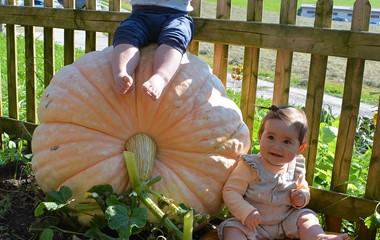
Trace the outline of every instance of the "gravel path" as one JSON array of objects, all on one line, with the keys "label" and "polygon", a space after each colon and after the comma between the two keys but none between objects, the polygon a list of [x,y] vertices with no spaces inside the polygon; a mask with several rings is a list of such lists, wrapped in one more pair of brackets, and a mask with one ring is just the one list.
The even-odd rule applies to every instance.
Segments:
[{"label": "gravel path", "polygon": [[[331,109],[332,115],[336,116],[340,115],[342,100],[341,98],[336,97],[324,94],[323,106],[326,110]],[[305,105],[307,90],[303,89],[291,87],[290,90],[289,105]],[[262,80],[258,80],[258,88],[257,97],[270,98],[273,96],[273,83],[268,81]],[[372,117],[377,107],[368,104],[362,103],[360,105],[359,114],[366,117]],[[234,81],[231,77],[228,82],[227,87],[232,89],[235,87],[236,91],[240,91],[241,85],[241,81]]]}]

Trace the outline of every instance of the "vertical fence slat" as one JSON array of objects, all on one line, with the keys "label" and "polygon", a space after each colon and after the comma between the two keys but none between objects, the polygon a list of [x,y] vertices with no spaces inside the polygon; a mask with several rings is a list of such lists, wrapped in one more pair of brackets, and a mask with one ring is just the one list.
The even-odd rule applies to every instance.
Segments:
[{"label": "vertical fence slat", "polygon": [[[377,122],[374,135],[374,140],[373,142],[371,158],[369,166],[369,170],[367,178],[366,185],[365,198],[371,199],[380,200],[380,174],[379,176],[380,168],[380,133],[379,114],[377,117]],[[371,237],[375,238],[375,232],[366,233],[369,231],[367,230],[364,234],[362,229],[360,229],[360,234],[364,236],[368,239]],[[378,104],[377,113],[380,113],[380,95]]]},{"label": "vertical fence slat", "polygon": [[[337,140],[331,183],[331,190],[344,193],[347,189],[347,182],[349,177],[351,161],[355,139],[357,120],[359,112],[360,101],[363,79],[365,61],[361,59],[355,59],[349,58],[347,61],[346,73],[343,96]],[[357,0],[354,5],[351,30],[368,31],[369,25],[369,21],[371,10],[368,0]],[[327,221],[330,231],[339,231],[341,220],[334,217],[327,217]]]},{"label": "vertical fence slat", "polygon": [[[74,30],[70,29],[64,29],[64,65],[68,65],[74,62],[75,58],[75,34]],[[64,2],[64,6],[65,8],[74,9],[75,7],[75,0],[65,0]]]},{"label": "vertical fence slat", "polygon": [[[44,61],[44,85],[46,88],[49,84],[54,74],[55,69],[54,56],[54,39],[53,28],[48,27],[44,27],[43,31],[44,31]],[[44,1],[45,7],[49,7],[52,8],[53,6],[53,1],[51,0],[46,0]]]},{"label": "vertical fence slat", "polygon": [[[288,104],[290,87],[291,69],[293,53],[288,51],[282,50],[278,50],[277,52],[274,84],[273,95],[273,104],[278,105],[284,105]],[[297,0],[282,0],[281,3],[280,20],[280,24],[289,24],[294,25],[296,21],[297,5]]]},{"label": "vertical fence slat", "polygon": [[[192,0],[191,3],[192,7],[193,5],[193,10],[190,14],[190,16],[195,17],[200,17],[201,15],[201,0]],[[197,55],[199,54],[199,41],[192,41],[188,47],[188,49],[192,54]]]},{"label": "vertical fence slat", "polygon": [[[26,84],[26,121],[30,122],[35,123],[37,118],[36,113],[36,65],[35,42],[35,26],[25,26],[25,62]],[[33,0],[25,0],[25,6],[33,6]]]},{"label": "vertical fence slat", "polygon": [[[16,26],[13,24],[7,24],[6,27],[7,51],[7,67],[8,89],[8,105],[9,117],[16,119],[18,119],[19,115],[18,100],[18,90],[17,61],[17,51],[16,30]],[[8,0],[8,5],[14,5],[15,1],[13,0]]]},{"label": "vertical fence slat", "polygon": [[[213,70],[213,74],[215,74],[221,80],[225,87],[227,86],[227,77],[228,55],[228,50],[229,46],[228,45],[220,44],[214,44],[214,51]],[[228,19],[230,18],[231,6],[231,0],[219,0],[218,2],[217,0],[217,5],[216,18],[219,19]]]},{"label": "vertical fence slat", "polygon": [[[246,47],[244,50],[243,80],[242,82],[240,107],[242,112],[243,120],[247,125],[252,136],[253,129],[254,117],[254,107],[256,99],[257,86],[258,82],[259,62],[260,49],[252,47]],[[247,11],[247,21],[253,21],[262,22],[263,0],[248,0]]]},{"label": "vertical fence slat", "polygon": [[[316,54],[312,54],[311,57],[306,99],[305,110],[309,125],[309,140],[308,138],[309,147],[305,150],[304,154],[307,160],[306,169],[306,179],[311,186],[313,183],[315,167],[315,162],[317,154],[320,123],[323,101],[324,89],[328,56],[325,56]],[[316,5],[316,10],[314,27],[319,27],[330,28],[331,26],[332,18],[333,0],[319,0]]]},{"label": "vertical fence slat", "polygon": [[44,27],[44,85],[46,88],[49,84],[54,74],[55,69],[54,56],[54,39],[53,28],[48,27]]},{"label": "vertical fence slat", "polygon": [[[110,0],[109,3],[109,11],[116,11],[120,12],[121,10],[121,1],[119,0]],[[113,45],[113,41],[114,33],[112,32],[108,34],[108,45],[111,46]]]},{"label": "vertical fence slat", "polygon": [[375,129],[373,145],[368,175],[367,180],[366,188],[365,197],[369,199],[373,199],[380,200],[380,178],[379,174],[380,170],[380,124],[379,120],[380,106],[380,97],[379,95],[379,100],[377,112],[378,113],[377,118],[376,128]]},{"label": "vertical fence slat", "polygon": [[[96,32],[90,31],[86,31],[85,36],[85,51],[86,53],[97,50],[96,49]],[[97,0],[86,0],[86,9],[91,10],[96,10],[97,4]]]}]

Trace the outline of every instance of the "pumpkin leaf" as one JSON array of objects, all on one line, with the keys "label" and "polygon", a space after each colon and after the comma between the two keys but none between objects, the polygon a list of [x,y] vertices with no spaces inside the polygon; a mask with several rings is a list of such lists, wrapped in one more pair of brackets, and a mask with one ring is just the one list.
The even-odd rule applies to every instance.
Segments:
[{"label": "pumpkin leaf", "polygon": [[107,221],[103,215],[99,216],[100,215],[96,215],[91,219],[91,223],[90,221],[92,227],[96,228],[103,229],[106,227],[107,227]]},{"label": "pumpkin leaf", "polygon": [[34,215],[37,217],[43,215],[45,212],[45,208],[48,211],[54,211],[62,208],[68,205],[68,203],[66,204],[58,204],[54,202],[43,202],[39,203],[37,207],[36,207],[34,211]]},{"label": "pumpkin leaf", "polygon": [[46,197],[46,201],[38,204],[34,211],[34,215],[37,217],[43,215],[45,212],[45,210],[49,211],[53,211],[61,209],[65,207],[69,204],[70,204],[70,199],[73,195],[71,189],[65,186],[61,186],[59,190],[58,191],[54,190],[47,193]]},{"label": "pumpkin leaf", "polygon": [[364,221],[365,225],[368,229],[373,230],[379,227],[380,225],[380,214],[378,214],[375,210],[374,214],[371,215],[365,218]]},{"label": "pumpkin leaf", "polygon": [[59,190],[57,191],[54,190],[47,193],[46,197],[46,201],[49,202],[53,202],[61,204],[66,204],[72,196],[73,194],[70,188],[66,186],[61,186]]},{"label": "pumpkin leaf", "polygon": [[49,228],[45,228],[41,234],[39,238],[39,240],[52,240],[54,235],[54,234],[53,230]]},{"label": "pumpkin leaf", "polygon": [[95,198],[98,196],[105,196],[107,197],[113,194],[113,189],[111,185],[107,184],[105,185],[98,185],[91,187],[87,192],[92,195],[89,195]]},{"label": "pumpkin leaf", "polygon": [[127,205],[125,204],[118,199],[117,196],[113,195],[112,195],[108,198],[107,198],[106,202],[108,206],[114,206],[118,205],[125,206]]},{"label": "pumpkin leaf", "polygon": [[108,226],[112,229],[117,231],[122,239],[128,239],[132,235],[132,231],[134,227],[138,228],[142,228],[145,226],[147,217],[148,217],[148,211],[144,208],[136,208],[131,212],[130,208],[126,206],[119,205],[115,205],[107,208],[105,213],[108,220]]}]

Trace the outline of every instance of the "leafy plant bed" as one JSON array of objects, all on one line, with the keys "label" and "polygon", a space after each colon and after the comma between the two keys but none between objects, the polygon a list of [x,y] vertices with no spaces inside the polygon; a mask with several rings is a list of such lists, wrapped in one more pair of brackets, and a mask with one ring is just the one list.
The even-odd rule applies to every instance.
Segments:
[{"label": "leafy plant bed", "polygon": [[[36,184],[34,177],[30,170],[30,166],[21,161],[16,160],[8,162],[0,167],[0,239],[4,240],[25,239],[38,239],[43,230],[50,226],[45,225],[47,217],[52,218],[48,221],[57,223],[53,226],[55,240],[80,239],[89,239],[84,236],[85,227],[71,226],[64,223],[64,221],[53,216],[35,217],[34,210],[39,204],[45,200],[45,195]],[[220,222],[220,219],[215,219],[201,229],[193,233],[193,239],[204,239],[204,236],[214,228],[216,224]],[[144,238],[132,236],[130,239],[144,239]],[[108,234],[112,235],[112,231]]]}]

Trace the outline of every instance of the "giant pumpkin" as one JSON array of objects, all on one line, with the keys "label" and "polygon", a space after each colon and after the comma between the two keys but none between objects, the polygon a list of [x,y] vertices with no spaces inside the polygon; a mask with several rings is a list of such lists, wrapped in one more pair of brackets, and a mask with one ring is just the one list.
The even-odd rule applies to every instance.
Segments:
[{"label": "giant pumpkin", "polygon": [[219,79],[210,73],[210,68],[198,57],[189,53],[185,54],[178,71],[157,102],[153,100],[141,90],[141,85],[152,73],[152,61],[156,45],[150,45],[142,50],[140,62],[135,74],[135,86],[130,93],[123,95],[118,93],[114,87],[110,62],[112,47],[84,55],[72,64],[64,67],[53,78],[50,84],[44,91],[38,110],[40,124],[33,133],[32,148],[33,153],[32,166],[37,182],[45,192],[58,189],[62,184],[72,188],[75,199],[80,201],[88,189],[95,185],[111,184],[116,192],[121,193],[129,187],[128,173],[123,158],[123,152],[126,148],[142,148],[141,153],[148,152],[152,155],[152,160],[140,159],[138,164],[143,170],[142,177],[147,179],[160,175],[163,179],[153,186],[155,190],[176,201],[192,207],[200,213],[213,215],[219,212],[223,204],[221,189],[240,154],[247,152],[250,147],[250,138],[248,129],[242,120],[240,109],[227,96],[224,88]]}]

